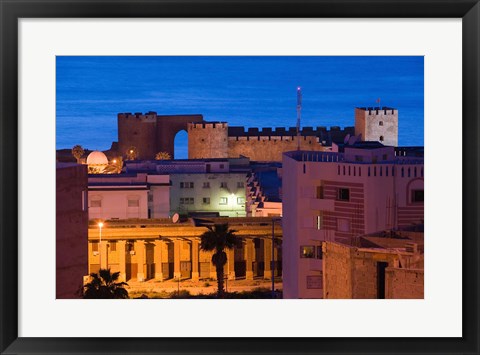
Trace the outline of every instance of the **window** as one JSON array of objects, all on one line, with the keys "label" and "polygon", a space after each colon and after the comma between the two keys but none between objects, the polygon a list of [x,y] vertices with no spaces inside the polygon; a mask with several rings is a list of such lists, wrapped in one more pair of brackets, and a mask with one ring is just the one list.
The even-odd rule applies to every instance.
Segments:
[{"label": "window", "polygon": [[237,182],[237,188],[244,188],[244,182]]},{"label": "window", "polygon": [[300,246],[300,258],[315,258],[315,247],[313,246]]},{"label": "window", "polygon": [[349,189],[347,188],[339,188],[338,191],[337,199],[343,201],[349,201]]},{"label": "window", "polygon": [[316,198],[319,199],[323,199],[324,197],[324,187],[322,186],[317,186],[316,189]]},{"label": "window", "polygon": [[384,136],[380,136],[379,139],[382,143],[384,140]]},{"label": "window", "polygon": [[342,218],[338,218],[337,221],[337,230],[341,232],[349,232],[350,230],[350,222],[348,219]]},{"label": "window", "polygon": [[203,188],[210,188],[210,182],[203,182]]},{"label": "window", "polygon": [[225,205],[228,204],[228,198],[226,197],[221,197],[220,200],[219,204],[221,205]]},{"label": "window", "polygon": [[128,202],[128,207],[139,207],[139,200],[137,199],[129,199]]},{"label": "window", "polygon": [[221,182],[220,185],[221,188],[228,188],[228,186],[227,182]]},{"label": "window", "polygon": [[423,203],[424,201],[424,190],[412,190],[411,193],[411,199],[413,203]]},{"label": "window", "polygon": [[245,204],[245,198],[243,197],[238,197],[237,199],[237,203],[238,205],[242,205]]},{"label": "window", "polygon": [[210,203],[210,199],[209,197],[205,197],[202,199],[202,203],[205,204],[209,205]]},{"label": "window", "polygon": [[90,203],[90,207],[100,207],[102,206],[101,201],[102,200],[91,200]]},{"label": "window", "polygon": [[148,196],[148,202],[153,202],[153,196],[154,195],[150,194]]},{"label": "window", "polygon": [[387,160],[387,154],[384,154],[383,153],[382,158],[384,161]]},{"label": "window", "polygon": [[322,246],[317,246],[316,249],[317,253],[316,254],[316,258],[319,259],[323,259],[323,253]]},{"label": "window", "polygon": [[224,164],[220,164],[220,169],[224,169]]},{"label": "window", "polygon": [[316,226],[317,230],[321,230],[323,227],[323,215],[321,214],[316,216]]},{"label": "window", "polygon": [[97,252],[99,249],[99,243],[97,242],[93,242],[92,245],[92,250],[93,252]]},{"label": "window", "polygon": [[355,161],[358,162],[363,162],[363,156],[357,155],[355,155]]},{"label": "window", "polygon": [[194,203],[194,198],[188,197],[184,198],[180,198],[180,204],[183,205],[193,205]]},{"label": "window", "polygon": [[383,124],[384,126],[383,121],[379,121],[379,126],[383,126]]},{"label": "window", "polygon": [[109,243],[110,251],[115,252],[116,250],[117,243],[114,241],[113,241]]},{"label": "window", "polygon": [[180,188],[194,188],[194,183],[192,182],[180,182]]},{"label": "window", "polygon": [[135,250],[134,245],[133,243],[127,243],[126,246],[126,251],[129,252],[133,251]]}]

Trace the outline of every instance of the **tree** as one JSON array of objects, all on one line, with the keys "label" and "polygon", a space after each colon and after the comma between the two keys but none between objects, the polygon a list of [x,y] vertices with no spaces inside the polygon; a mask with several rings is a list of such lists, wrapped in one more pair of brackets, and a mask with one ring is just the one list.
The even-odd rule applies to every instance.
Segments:
[{"label": "tree", "polygon": [[124,299],[129,298],[128,291],[123,287],[129,285],[124,282],[117,282],[119,278],[120,272],[111,273],[110,269],[100,269],[99,274],[93,273],[90,274],[91,281],[83,286],[83,298],[88,299]]},{"label": "tree", "polygon": [[104,173],[111,174],[120,174],[122,170],[123,166],[123,158],[121,157],[116,157],[109,161],[109,163],[105,169],[104,168]]},{"label": "tree", "polygon": [[127,149],[126,154],[127,160],[136,160],[136,159],[138,156],[138,151],[136,147],[134,146],[132,146]]},{"label": "tree", "polygon": [[171,156],[168,152],[160,151],[162,152],[158,152],[155,157],[156,160],[171,160]]},{"label": "tree", "polygon": [[72,154],[76,159],[78,164],[80,164],[80,159],[84,154],[84,150],[82,146],[80,145],[75,145],[72,149]]},{"label": "tree", "polygon": [[200,249],[204,251],[214,251],[211,259],[216,268],[218,288],[218,298],[223,298],[224,294],[224,267],[227,262],[227,255],[225,252],[226,249],[232,249],[242,242],[233,234],[237,231],[229,229],[228,224],[216,224],[212,226],[207,226],[208,230],[201,235]]}]

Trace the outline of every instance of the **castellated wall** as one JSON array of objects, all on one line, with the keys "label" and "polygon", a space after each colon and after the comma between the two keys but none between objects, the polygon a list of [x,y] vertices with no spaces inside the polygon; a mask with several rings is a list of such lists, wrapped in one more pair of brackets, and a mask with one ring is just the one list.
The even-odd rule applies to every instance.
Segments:
[{"label": "castellated wall", "polygon": [[378,141],[385,145],[398,147],[398,110],[386,107],[369,107],[367,108],[364,107],[360,108],[355,108],[355,135],[362,134],[362,141]]},{"label": "castellated wall", "polygon": [[223,122],[216,123],[211,122],[207,123],[188,123],[188,158],[191,159],[219,158],[225,158],[229,157],[228,140],[228,124]]},{"label": "castellated wall", "polygon": [[138,159],[151,159],[157,153],[156,149],[157,115],[153,111],[145,114],[139,113],[132,114],[130,113],[118,113],[118,144],[119,154],[125,156],[129,147],[133,146],[137,148],[138,154]]},{"label": "castellated wall", "polygon": [[[297,136],[255,136],[251,137],[247,136],[241,136],[239,137],[228,137],[228,156],[233,158],[241,155],[246,156],[255,161],[282,161],[282,156],[283,152],[297,150]],[[300,136],[300,150],[321,151],[326,150],[320,141],[318,137],[312,136]]]},{"label": "castellated wall", "polygon": [[[282,161],[282,153],[289,151],[297,150],[298,146],[296,131],[296,127],[290,127],[288,130],[283,127],[271,128],[249,128],[246,132],[244,127],[230,127],[228,136],[228,156],[233,158],[241,155],[246,156],[255,161]],[[348,127],[342,128],[335,126],[328,129],[325,127],[302,127],[300,134],[300,150],[323,151],[330,147],[333,141],[338,142],[343,142],[344,138],[347,134],[354,135],[354,127]]]}]

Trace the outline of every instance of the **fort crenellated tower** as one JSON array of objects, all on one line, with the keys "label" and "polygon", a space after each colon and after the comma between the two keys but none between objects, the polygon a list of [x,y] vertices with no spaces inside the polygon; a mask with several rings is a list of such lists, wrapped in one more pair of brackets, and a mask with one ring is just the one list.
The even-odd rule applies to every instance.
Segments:
[{"label": "fort crenellated tower", "polygon": [[355,108],[355,134],[357,135],[361,134],[361,139],[364,141],[378,141],[385,145],[398,147],[398,110],[387,107],[361,107],[359,108]]},{"label": "fort crenellated tower", "polygon": [[201,123],[188,123],[188,158],[191,159],[218,158],[225,158],[229,157],[228,152],[228,124],[224,122],[205,122]]}]

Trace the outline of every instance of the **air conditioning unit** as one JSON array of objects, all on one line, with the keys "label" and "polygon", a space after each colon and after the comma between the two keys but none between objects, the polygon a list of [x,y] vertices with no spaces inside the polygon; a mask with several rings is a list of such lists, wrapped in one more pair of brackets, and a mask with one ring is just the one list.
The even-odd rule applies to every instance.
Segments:
[{"label": "air conditioning unit", "polygon": [[131,250],[133,251],[130,251],[130,255],[135,255],[135,251]]},{"label": "air conditioning unit", "polygon": [[99,254],[99,252],[97,251],[93,251],[93,255],[96,256],[100,255]]}]

